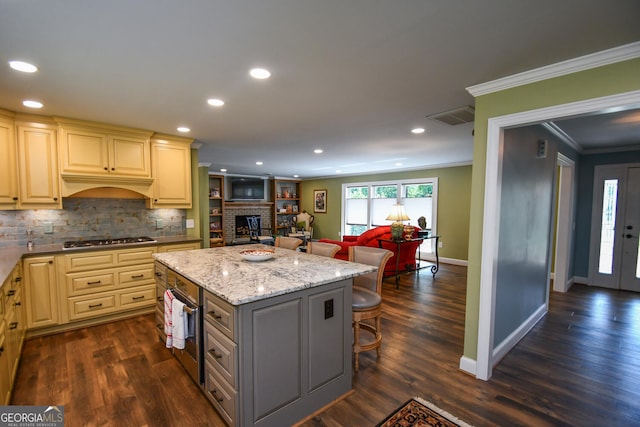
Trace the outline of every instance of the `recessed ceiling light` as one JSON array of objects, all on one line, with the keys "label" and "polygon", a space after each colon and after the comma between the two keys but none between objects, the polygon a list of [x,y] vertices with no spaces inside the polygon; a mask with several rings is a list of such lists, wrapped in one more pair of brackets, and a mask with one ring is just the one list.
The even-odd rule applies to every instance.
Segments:
[{"label": "recessed ceiling light", "polygon": [[401,166],[404,164],[400,162],[398,162],[394,164],[396,165],[394,166]]},{"label": "recessed ceiling light", "polygon": [[295,178],[298,178],[300,176],[296,174],[292,176]]},{"label": "recessed ceiling light", "polygon": [[323,153],[323,150],[321,149],[315,149],[314,152],[315,154],[319,154]]},{"label": "recessed ceiling light", "polygon": [[411,130],[411,132],[415,134],[421,134],[425,132],[425,129],[420,127],[418,127]]},{"label": "recessed ceiling light", "polygon": [[190,132],[190,128],[186,127],[179,127],[178,126],[177,131],[184,133]]},{"label": "recessed ceiling light", "polygon": [[40,102],[32,100],[27,100],[23,101],[23,103],[24,106],[30,108],[38,109],[43,107],[43,104]]},{"label": "recessed ceiling light", "polygon": [[26,62],[20,61],[9,61],[9,64],[12,69],[23,72],[30,73],[36,72],[39,69],[34,65]]},{"label": "recessed ceiling light", "polygon": [[221,167],[220,172],[227,172],[227,169],[226,168],[222,168]]},{"label": "recessed ceiling light", "polygon": [[252,77],[256,79],[266,79],[270,77],[271,75],[270,71],[266,69],[262,68],[252,68],[249,73]]},{"label": "recessed ceiling light", "polygon": [[341,174],[341,170],[336,170],[335,173],[339,174],[340,172]]},{"label": "recessed ceiling light", "polygon": [[215,98],[212,98],[207,100],[207,103],[212,106],[219,107],[224,105],[225,103],[223,100]]},{"label": "recessed ceiling light", "polygon": [[260,166],[263,165],[263,162],[261,161],[258,161],[257,160],[256,165]]}]

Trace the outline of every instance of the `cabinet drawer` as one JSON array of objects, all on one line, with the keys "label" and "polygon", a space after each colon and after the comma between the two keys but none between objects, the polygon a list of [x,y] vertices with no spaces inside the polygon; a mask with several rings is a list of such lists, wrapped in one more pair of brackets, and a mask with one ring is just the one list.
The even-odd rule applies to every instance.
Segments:
[{"label": "cabinet drawer", "polygon": [[154,270],[151,264],[145,267],[128,270],[118,272],[118,282],[119,286],[134,286],[146,284],[153,283],[154,279]]},{"label": "cabinet drawer", "polygon": [[208,321],[204,323],[204,351],[205,357],[224,379],[227,382],[235,389],[236,383],[237,345],[224,335]]},{"label": "cabinet drawer", "polygon": [[64,255],[65,272],[70,273],[70,272],[91,270],[102,269],[116,265],[116,254],[112,251],[100,251],[94,252],[80,254]]},{"label": "cabinet drawer", "polygon": [[131,265],[148,263],[152,263],[153,259],[152,254],[156,253],[156,247],[143,247],[145,248],[128,249],[124,249],[117,252],[116,260],[118,265]]},{"label": "cabinet drawer", "polygon": [[106,290],[115,286],[115,282],[114,273],[102,271],[95,274],[79,273],[74,273],[65,275],[67,286],[68,294],[72,296],[90,293]]},{"label": "cabinet drawer", "polygon": [[155,286],[152,285],[135,288],[121,293],[119,302],[120,307],[124,309],[155,305],[156,301],[155,296]]},{"label": "cabinet drawer", "polygon": [[236,340],[235,333],[235,311],[233,306],[210,293],[206,291],[204,293],[204,320],[210,322],[225,335],[229,338],[234,341]]},{"label": "cabinet drawer", "polygon": [[154,266],[155,273],[155,278],[158,283],[161,283],[166,289],[167,279],[167,267],[163,264],[159,262],[155,261]]},{"label": "cabinet drawer", "polygon": [[205,363],[205,393],[208,399],[211,401],[225,421],[232,427],[236,426],[236,412],[237,392],[222,380],[218,375],[217,371],[213,368],[208,360]]},{"label": "cabinet drawer", "polygon": [[73,297],[68,299],[69,313],[69,318],[72,320],[76,320],[110,313],[116,310],[116,294],[105,294],[105,295],[86,297]]}]

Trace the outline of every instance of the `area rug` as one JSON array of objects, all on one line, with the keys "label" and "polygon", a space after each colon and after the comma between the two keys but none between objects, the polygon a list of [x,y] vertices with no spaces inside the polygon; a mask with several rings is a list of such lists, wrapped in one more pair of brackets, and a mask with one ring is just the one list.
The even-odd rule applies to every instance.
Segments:
[{"label": "area rug", "polygon": [[470,425],[446,412],[430,402],[418,397],[414,397],[405,403],[375,427],[429,427],[433,426],[440,427],[471,427]]}]

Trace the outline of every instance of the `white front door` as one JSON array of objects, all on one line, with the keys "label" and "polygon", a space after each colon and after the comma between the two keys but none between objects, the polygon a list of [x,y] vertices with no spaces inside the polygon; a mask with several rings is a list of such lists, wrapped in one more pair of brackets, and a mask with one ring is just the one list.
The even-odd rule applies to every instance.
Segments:
[{"label": "white front door", "polygon": [[619,234],[622,238],[622,248],[621,277],[620,288],[626,290],[640,292],[640,256],[639,258],[640,242],[639,236],[640,228],[640,167],[635,167],[627,169],[627,181],[625,201],[625,211],[623,229]]},{"label": "white front door", "polygon": [[594,201],[592,217],[590,261],[590,284],[598,286],[640,292],[640,269],[638,233],[640,229],[640,165],[596,166],[594,177]]}]

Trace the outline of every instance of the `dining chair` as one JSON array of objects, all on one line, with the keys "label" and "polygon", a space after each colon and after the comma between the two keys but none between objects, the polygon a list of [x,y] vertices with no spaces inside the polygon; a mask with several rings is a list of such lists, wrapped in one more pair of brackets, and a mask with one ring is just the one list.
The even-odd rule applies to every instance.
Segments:
[{"label": "dining chair", "polygon": [[275,242],[275,246],[291,250],[295,250],[302,244],[302,240],[297,238],[282,236],[276,236]]},{"label": "dining chair", "polygon": [[[352,302],[352,320],[354,337],[353,341],[354,367],[355,371],[359,371],[359,356],[361,352],[375,349],[379,358],[381,354],[381,343],[382,339],[381,326],[382,302],[381,292],[385,266],[389,259],[393,256],[393,252],[385,249],[365,246],[349,246],[349,261],[370,265],[378,267],[377,271],[354,277],[353,281]],[[361,340],[360,333],[361,329],[373,333],[373,340],[366,341]]]},{"label": "dining chair", "polygon": [[335,254],[340,250],[340,246],[335,244],[330,243],[318,242],[307,242],[307,253],[328,257],[330,258],[334,258]]}]

